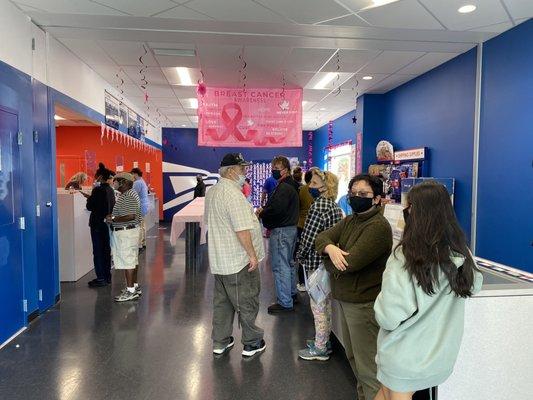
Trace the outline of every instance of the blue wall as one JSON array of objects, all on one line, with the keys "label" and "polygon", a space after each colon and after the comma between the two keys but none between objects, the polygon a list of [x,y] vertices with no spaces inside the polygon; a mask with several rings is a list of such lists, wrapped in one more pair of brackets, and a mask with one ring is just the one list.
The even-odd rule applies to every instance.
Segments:
[{"label": "blue wall", "polygon": [[485,43],[483,54],[481,128],[480,138],[477,243],[477,254],[482,257],[533,272],[533,87],[533,20],[529,20],[515,28]]},{"label": "blue wall", "polygon": [[380,118],[385,118],[385,125],[383,139],[388,140],[399,150],[427,146],[430,152],[429,174],[434,177],[445,178],[456,178],[455,197],[455,207],[458,218],[467,235],[470,235],[473,160],[472,162],[475,101],[476,50],[474,49],[385,94],[385,111]]},{"label": "blue wall", "polygon": [[[268,160],[273,158],[278,155],[283,155],[289,157],[298,157],[301,162],[307,159],[308,152],[307,141],[307,132],[303,133],[303,146],[298,148],[294,147],[286,148],[273,147],[269,148],[248,148],[210,147],[201,147],[197,145],[197,129],[171,128],[165,128],[162,133],[163,147],[163,162],[175,164],[185,165],[192,168],[206,170],[214,173],[218,173],[221,159],[226,154],[232,152],[241,152],[246,160]],[[170,176],[181,175],[195,176],[194,172],[186,173],[163,173],[163,180],[164,204],[177,197],[170,182]],[[168,221],[172,219],[172,216],[185,205],[181,205],[164,211],[164,219]],[[191,187],[187,192],[193,191],[194,187]]]}]

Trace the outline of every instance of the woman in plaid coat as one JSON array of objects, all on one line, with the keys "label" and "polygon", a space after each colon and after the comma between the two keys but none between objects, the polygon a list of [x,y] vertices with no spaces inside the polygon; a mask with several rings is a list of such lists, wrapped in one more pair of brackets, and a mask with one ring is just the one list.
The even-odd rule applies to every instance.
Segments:
[{"label": "woman in plaid coat", "polygon": [[[303,265],[307,277],[321,265],[321,256],[316,252],[314,243],[317,235],[321,232],[330,228],[342,219],[343,215],[341,210],[335,201],[338,193],[338,179],[336,175],[330,172],[312,168],[312,180],[309,185],[309,191],[315,200],[309,210],[303,230],[297,255],[298,261]],[[331,330],[331,298],[329,297],[317,305],[310,297],[310,303],[315,323],[315,340],[307,340],[307,347],[299,352],[299,357],[306,360],[318,360],[323,361],[328,360],[331,349],[329,343],[329,337]]]}]

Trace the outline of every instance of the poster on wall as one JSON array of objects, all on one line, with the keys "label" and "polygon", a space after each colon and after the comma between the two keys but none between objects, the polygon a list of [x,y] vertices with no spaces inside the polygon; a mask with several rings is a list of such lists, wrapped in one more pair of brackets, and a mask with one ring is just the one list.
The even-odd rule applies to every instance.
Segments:
[{"label": "poster on wall", "polygon": [[108,93],[105,91],[105,124],[116,129],[120,128],[119,127],[119,119],[120,121],[119,112],[119,101]]},{"label": "poster on wall", "polygon": [[204,95],[198,95],[198,113],[199,121],[198,146],[223,147],[302,147],[302,89],[287,89],[283,91],[278,88],[249,88],[251,89],[207,87]]},{"label": "poster on wall", "polygon": [[119,119],[120,125],[127,127],[128,125],[128,108],[124,103],[120,103],[119,106]]},{"label": "poster on wall", "polygon": [[271,176],[271,160],[253,160],[251,166],[248,170],[247,176],[250,180],[250,183],[252,187],[252,202],[253,206],[257,208],[261,207],[261,195],[263,190],[263,186],[267,178]]},{"label": "poster on wall", "polygon": [[85,164],[86,168],[85,171],[91,178],[95,175],[97,168],[96,157],[96,153],[93,151],[89,150],[85,150]]},{"label": "poster on wall", "polygon": [[137,113],[136,113],[130,109],[128,109],[128,134],[136,138],[139,138],[138,129],[138,117]]},{"label": "poster on wall", "polygon": [[347,193],[350,179],[355,175],[355,160],[354,147],[350,141],[339,145],[331,146],[328,151],[328,170],[336,175],[339,180],[337,200]]},{"label": "poster on wall", "polygon": [[116,158],[116,172],[123,172],[124,170],[124,157],[121,155],[117,155]]}]

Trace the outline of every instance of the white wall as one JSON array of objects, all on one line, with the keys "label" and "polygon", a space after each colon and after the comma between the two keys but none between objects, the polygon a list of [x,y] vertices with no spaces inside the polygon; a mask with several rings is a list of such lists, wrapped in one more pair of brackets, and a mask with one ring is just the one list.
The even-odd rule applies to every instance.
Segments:
[{"label": "white wall", "polygon": [[[102,114],[105,113],[104,91],[106,90],[118,97],[119,93],[93,70],[79,59],[57,40],[43,31],[31,21],[29,17],[25,15],[11,3],[7,0],[0,0],[0,60],[13,67],[25,73]],[[157,126],[155,131],[148,134],[147,138],[161,144],[161,127]],[[32,38],[35,38],[35,52],[31,49]],[[145,114],[132,107],[140,115],[145,118]],[[126,98],[125,104],[130,105]]]}]

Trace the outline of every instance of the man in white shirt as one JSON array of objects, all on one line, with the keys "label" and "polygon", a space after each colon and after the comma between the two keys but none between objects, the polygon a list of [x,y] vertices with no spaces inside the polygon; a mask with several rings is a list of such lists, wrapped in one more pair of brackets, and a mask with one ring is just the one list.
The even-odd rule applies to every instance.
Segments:
[{"label": "man in white shirt", "polygon": [[205,202],[205,216],[209,233],[208,245],[210,268],[215,277],[212,339],[214,343],[213,353],[219,356],[224,354],[234,346],[234,339],[232,335],[234,315],[237,312],[242,331],[243,357],[250,357],[265,350],[266,345],[263,336],[263,330],[254,324],[259,310],[260,276],[258,267],[265,254],[260,223],[255,215],[252,207],[241,191],[246,177],[246,167],[250,165],[239,153],[229,153],[223,159],[220,166],[221,180],[207,192]]}]

